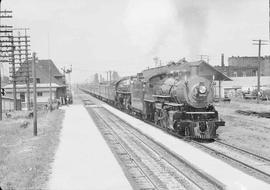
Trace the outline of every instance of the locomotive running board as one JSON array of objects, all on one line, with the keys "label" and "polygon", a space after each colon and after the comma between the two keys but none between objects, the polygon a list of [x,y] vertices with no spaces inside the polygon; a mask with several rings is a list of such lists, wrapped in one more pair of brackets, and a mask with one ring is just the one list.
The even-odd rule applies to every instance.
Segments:
[{"label": "locomotive running board", "polygon": [[215,112],[184,112],[187,114],[215,114]]}]

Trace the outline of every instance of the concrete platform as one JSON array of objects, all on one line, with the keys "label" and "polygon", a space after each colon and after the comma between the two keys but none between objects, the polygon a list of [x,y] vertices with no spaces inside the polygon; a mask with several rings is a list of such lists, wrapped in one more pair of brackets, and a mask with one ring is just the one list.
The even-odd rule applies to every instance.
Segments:
[{"label": "concrete platform", "polygon": [[113,113],[117,115],[147,135],[151,137],[158,142],[164,145],[177,154],[190,162],[200,169],[204,171],[224,184],[228,189],[239,190],[252,190],[256,189],[265,190],[270,190],[270,185],[247,174],[218,159],[217,159],[202,151],[192,146],[186,142],[180,140],[154,127],[124,113],[106,104],[99,101],[102,106]]},{"label": "concrete platform", "polygon": [[49,190],[105,190],[111,189],[124,190],[128,190],[132,188],[125,176],[120,166],[103,138],[85,108],[81,105],[72,105],[63,109],[66,111],[61,134],[59,147],[56,153],[55,160],[52,167],[52,174],[48,186]]}]

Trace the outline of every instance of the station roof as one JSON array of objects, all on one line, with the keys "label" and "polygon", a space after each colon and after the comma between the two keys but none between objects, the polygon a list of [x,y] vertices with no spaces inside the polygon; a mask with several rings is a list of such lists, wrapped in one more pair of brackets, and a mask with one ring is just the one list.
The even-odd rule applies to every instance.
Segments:
[{"label": "station roof", "polygon": [[[37,64],[36,65],[36,77],[40,79],[40,83],[49,83],[50,79],[49,78],[49,69],[51,69],[51,82],[59,85],[63,85],[64,83],[64,76],[59,70],[51,59],[44,59],[42,60],[38,60]],[[25,63],[16,71],[16,77],[18,80],[19,81],[25,81],[25,76],[27,76]],[[26,83],[24,82],[17,82],[20,83]],[[30,74],[31,72],[31,66],[30,68]],[[30,59],[29,61],[31,61]]]}]

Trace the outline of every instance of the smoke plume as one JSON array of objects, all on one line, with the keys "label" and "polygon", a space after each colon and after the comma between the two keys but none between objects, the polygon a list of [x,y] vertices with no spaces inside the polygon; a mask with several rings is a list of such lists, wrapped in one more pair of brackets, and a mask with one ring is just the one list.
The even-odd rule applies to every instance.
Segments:
[{"label": "smoke plume", "polygon": [[176,19],[177,19],[179,25],[181,25],[183,38],[184,38],[185,44],[187,47],[190,55],[192,55],[199,54],[202,44],[203,40],[206,36],[206,34],[208,18],[209,7],[207,2],[205,1],[183,0],[173,0],[175,7],[177,11],[177,15]]},{"label": "smoke plume", "polygon": [[[182,44],[189,54],[193,56],[200,54],[204,41],[207,37],[208,21],[208,17],[211,10],[217,10],[217,9],[230,12],[238,6],[242,0],[235,1],[231,0],[130,0],[126,13],[125,24],[131,40],[134,45],[139,47],[144,53],[154,53],[158,52],[159,47],[163,44],[167,37],[173,29],[180,29],[179,34],[183,40],[183,44]],[[170,44],[166,45],[170,47]]]},{"label": "smoke plume", "polygon": [[142,52],[147,54],[156,50],[159,45],[164,38],[169,32],[170,28],[173,24],[174,19],[176,14],[173,4],[170,0],[130,0],[126,12],[124,23],[126,27],[130,37],[132,43],[139,48]]}]

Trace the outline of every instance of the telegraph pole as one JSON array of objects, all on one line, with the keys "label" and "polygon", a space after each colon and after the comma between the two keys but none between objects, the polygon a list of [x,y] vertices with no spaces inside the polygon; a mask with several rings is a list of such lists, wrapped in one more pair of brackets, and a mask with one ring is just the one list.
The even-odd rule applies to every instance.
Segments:
[{"label": "telegraph pole", "polygon": [[50,55],[50,37],[48,32],[48,51],[49,67],[49,110],[52,111],[52,82],[51,78],[52,78],[51,70]]},{"label": "telegraph pole", "polygon": [[49,110],[52,111],[52,86],[51,82],[52,84],[51,77],[51,64],[49,61],[49,92],[50,96],[49,101]]},{"label": "telegraph pole", "polygon": [[253,40],[253,42],[256,42],[252,44],[254,45],[258,45],[258,64],[257,79],[257,103],[259,103],[260,99],[260,84],[261,70],[260,66],[261,56],[261,46],[264,45],[269,45],[266,43],[261,43],[264,42],[268,42],[267,40],[263,40],[259,39],[260,40]]},{"label": "telegraph pole", "polygon": [[[1,77],[2,79],[1,72],[1,66],[0,69],[0,91],[1,89],[0,96],[0,120],[2,120],[2,85],[1,84],[2,82]],[[3,0],[0,0],[0,30],[1,28],[1,1]],[[0,46],[2,45],[1,43]],[[0,53],[2,53],[1,51]],[[2,64],[1,62],[0,64]]]},{"label": "telegraph pole", "polygon": [[27,67],[26,71],[27,75],[26,78],[27,94],[27,109],[29,112],[30,108],[30,65],[28,57],[28,45],[29,47],[28,43],[27,30],[27,28],[25,28],[25,51],[26,49],[25,53],[25,57],[26,69]]},{"label": "telegraph pole", "polygon": [[33,110],[33,132],[34,136],[37,136],[37,102],[36,85],[36,54],[34,51],[32,58],[32,67],[33,83],[33,105],[34,103]]},{"label": "telegraph pole", "polygon": [[14,110],[17,110],[17,99],[16,84],[16,75],[15,60],[15,56],[14,52],[15,50],[14,43],[14,39],[12,35],[12,63],[11,61],[12,69],[12,75],[13,81],[12,79],[13,87],[13,92],[14,106]]},{"label": "telegraph pole", "polygon": [[[10,53],[10,50],[8,50],[10,44],[9,43],[9,38],[12,31],[8,30],[13,27],[11,26],[2,25],[2,21],[1,23],[2,18],[12,18],[12,14],[11,16],[12,11],[8,11],[6,10],[2,11],[1,0],[0,1],[0,52],[1,64],[5,62],[9,62],[9,61],[5,59],[10,57],[6,54]],[[2,95],[0,92],[0,120],[2,120]],[[0,69],[0,90],[2,89],[1,82],[2,84],[1,67]]]},{"label": "telegraph pole", "polygon": [[[29,36],[27,36],[27,30],[29,30],[29,28],[13,28],[12,31],[18,30],[18,34],[17,36],[13,35],[13,41],[15,49],[14,59],[15,61],[14,65],[16,65],[14,70],[19,69],[16,71],[20,71],[16,77],[16,82],[24,84],[26,84],[26,99],[27,105],[26,103],[27,110],[30,110],[30,70],[29,55],[30,57],[29,50],[29,46],[30,39],[29,41]],[[20,31],[24,32],[24,35],[21,35]],[[13,71],[12,73],[12,77],[14,75]]]}]

